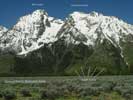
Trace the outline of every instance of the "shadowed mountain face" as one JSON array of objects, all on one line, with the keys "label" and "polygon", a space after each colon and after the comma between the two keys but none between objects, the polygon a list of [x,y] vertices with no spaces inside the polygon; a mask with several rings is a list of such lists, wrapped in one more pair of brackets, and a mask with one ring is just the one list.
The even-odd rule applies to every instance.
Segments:
[{"label": "shadowed mountain face", "polygon": [[3,27],[0,27],[0,52],[1,50],[0,65],[1,69],[6,70],[0,75],[11,74],[24,76],[22,75],[76,75],[75,71],[80,71],[81,66],[86,74],[90,66],[92,70],[97,68],[97,71],[105,70],[102,74],[131,74],[133,70],[133,63],[132,59],[133,59],[132,53],[133,47],[133,26],[128,24],[123,21],[111,16],[105,16],[96,12],[92,12],[87,14],[80,12],[75,12],[71,14],[67,17],[65,21],[51,17],[50,18],[45,11],[41,10],[37,10],[31,14],[25,16],[20,18],[16,25],[14,25],[12,29],[7,29]]}]

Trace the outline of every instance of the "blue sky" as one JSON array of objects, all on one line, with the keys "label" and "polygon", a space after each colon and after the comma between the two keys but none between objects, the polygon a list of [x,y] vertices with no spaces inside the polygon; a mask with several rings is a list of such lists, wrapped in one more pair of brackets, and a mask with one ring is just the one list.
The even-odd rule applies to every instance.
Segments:
[{"label": "blue sky", "polygon": [[[88,13],[92,11],[96,11],[105,14],[103,15],[116,16],[127,22],[131,24],[133,24],[133,0],[0,0],[0,25],[2,25],[9,28],[10,27],[11,27],[16,23],[19,18],[20,17],[30,13],[35,10],[38,9],[43,9],[47,11],[49,15],[57,18],[61,18],[63,19],[68,16],[68,14],[72,13],[74,11],[79,11],[86,12]],[[74,4],[86,4],[89,6],[77,7],[70,6]],[[32,6],[32,4],[39,4],[41,3],[44,5],[42,6]]]}]

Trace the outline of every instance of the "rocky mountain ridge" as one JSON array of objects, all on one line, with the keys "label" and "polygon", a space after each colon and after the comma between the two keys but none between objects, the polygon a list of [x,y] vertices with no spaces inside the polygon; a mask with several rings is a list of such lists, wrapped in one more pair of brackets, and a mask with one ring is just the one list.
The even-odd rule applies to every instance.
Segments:
[{"label": "rocky mountain ridge", "polygon": [[[104,68],[106,69],[105,74],[109,73],[113,74],[124,73],[131,70],[133,63],[131,54],[133,46],[132,47],[133,37],[133,25],[128,24],[125,22],[115,17],[111,16],[105,16],[102,14],[96,12],[92,12],[88,14],[81,12],[74,12],[67,17],[64,21],[50,17],[46,11],[42,10],[36,10],[31,14],[24,16],[20,18],[16,25],[15,25],[9,30],[3,27],[0,27],[0,50],[2,54],[11,53],[16,56],[15,60],[15,65],[16,72],[18,72],[25,68],[30,66],[29,71],[33,69],[33,70],[39,69],[37,66],[41,66],[39,71],[41,70],[51,71],[56,72],[54,73],[63,72],[69,74],[74,72],[74,70],[79,69],[79,66],[92,66],[93,68],[98,67],[99,69]],[[24,58],[18,57],[17,56],[23,56],[24,54]],[[117,70],[112,72],[112,68],[113,69]]]}]

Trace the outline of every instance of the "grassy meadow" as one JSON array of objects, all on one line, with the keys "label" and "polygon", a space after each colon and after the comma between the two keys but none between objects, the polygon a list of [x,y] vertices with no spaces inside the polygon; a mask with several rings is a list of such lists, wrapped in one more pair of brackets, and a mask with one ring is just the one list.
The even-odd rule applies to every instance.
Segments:
[{"label": "grassy meadow", "polygon": [[1,77],[0,80],[0,100],[133,100],[133,76],[100,76],[93,78],[95,77],[84,77],[80,76],[82,77]]}]

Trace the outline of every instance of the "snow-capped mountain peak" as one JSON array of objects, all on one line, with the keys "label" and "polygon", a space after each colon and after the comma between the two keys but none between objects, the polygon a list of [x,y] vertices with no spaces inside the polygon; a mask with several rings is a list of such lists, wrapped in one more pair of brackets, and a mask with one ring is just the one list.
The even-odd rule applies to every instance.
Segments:
[{"label": "snow-capped mountain peak", "polygon": [[[120,39],[125,35],[133,34],[133,26],[128,24],[123,21],[118,19],[118,18],[111,16],[105,16],[102,14],[96,12],[92,12],[88,14],[80,12],[75,12],[71,14],[70,14],[68,19],[66,20],[66,24],[64,26],[62,30],[64,31],[60,31],[60,34],[57,35],[61,37],[64,35],[66,35],[67,41],[71,39],[71,41],[76,42],[80,39],[80,42],[84,42],[87,45],[94,45],[96,41],[99,37],[100,36],[102,38],[101,41],[106,38],[107,39],[115,45],[115,43],[117,43],[119,44]],[[63,34],[61,33],[65,33],[66,34]],[[82,40],[81,38],[82,36]],[[71,38],[72,37],[74,38]]]},{"label": "snow-capped mountain peak", "polygon": [[6,31],[7,33],[8,29],[2,26],[0,26],[0,38]]},{"label": "snow-capped mountain peak", "polygon": [[13,29],[24,33],[32,34],[32,36],[36,38],[38,36],[36,35],[41,35],[37,33],[39,33],[39,31],[41,26],[43,32],[43,26],[45,29],[45,25],[48,18],[48,16],[46,12],[43,11],[45,10],[37,10],[33,12],[33,13],[20,18],[20,19],[17,24],[13,27]]},{"label": "snow-capped mountain peak", "polygon": [[[65,21],[60,20],[62,19],[57,19],[53,17],[50,17],[46,11],[42,10],[37,10],[32,13],[28,15],[24,16],[20,18],[16,25],[14,25],[12,29],[8,30],[4,29],[6,33],[7,34],[1,35],[1,48],[8,49],[10,52],[9,48],[13,51],[20,55],[26,54],[40,48],[45,44],[49,44],[53,43],[59,39],[63,37],[65,37],[66,44],[67,43],[72,43],[77,44],[81,42],[88,46],[90,45],[94,46],[97,40],[100,38],[101,44],[104,39],[110,40],[109,41],[116,46],[118,46],[121,38],[124,42],[124,38],[123,36],[131,34],[132,36],[133,34],[133,26],[124,22],[124,21],[118,19],[118,18],[111,16],[105,16],[102,14],[93,11],[93,12],[86,14],[88,13],[78,12],[74,12],[68,16]],[[1,33],[1,29],[3,34],[3,30],[1,27],[0,30]]]},{"label": "snow-capped mountain peak", "polygon": [[[20,18],[16,25],[14,25],[12,29],[8,31],[9,32],[2,37],[3,43],[6,43],[3,41],[9,41],[5,44],[4,48],[9,48],[21,55],[22,54],[27,54],[27,53],[37,49],[43,46],[44,43],[48,43],[53,42],[56,40],[56,37],[55,37],[57,33],[60,29],[63,23],[64,22],[58,19],[55,19],[51,17],[48,16],[47,12],[46,12],[43,10],[36,10],[31,14],[24,16]],[[3,48],[3,45],[2,46]],[[11,48],[10,47],[11,45]]]}]

